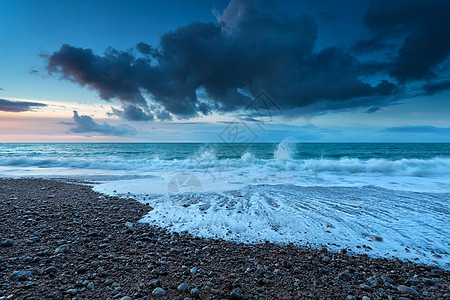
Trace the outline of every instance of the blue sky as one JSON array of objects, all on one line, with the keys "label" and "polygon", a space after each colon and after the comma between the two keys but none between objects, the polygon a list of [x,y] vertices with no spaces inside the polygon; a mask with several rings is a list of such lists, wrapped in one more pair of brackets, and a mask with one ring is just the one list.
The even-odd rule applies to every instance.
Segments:
[{"label": "blue sky", "polygon": [[[450,82],[449,65],[450,43],[444,38],[450,26],[445,13],[449,8],[447,1],[437,1],[428,5],[426,1],[300,1],[166,1],[11,1],[0,1],[0,140],[5,142],[124,141],[221,141],[220,134],[231,121],[241,120],[256,133],[257,141],[279,141],[286,138],[297,141],[319,142],[334,141],[450,142]],[[269,118],[258,114],[248,107],[260,91],[264,91],[281,109],[281,113]]]}]

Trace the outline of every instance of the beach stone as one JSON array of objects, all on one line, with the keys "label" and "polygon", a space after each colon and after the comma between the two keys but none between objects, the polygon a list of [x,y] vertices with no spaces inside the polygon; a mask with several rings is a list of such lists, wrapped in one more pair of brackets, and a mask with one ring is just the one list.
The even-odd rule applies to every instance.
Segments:
[{"label": "beach stone", "polygon": [[76,289],[70,289],[65,292],[70,295],[74,295],[78,293],[78,290]]},{"label": "beach stone", "polygon": [[360,284],[360,288],[365,291],[370,292],[372,291],[372,288],[368,285],[364,284]]},{"label": "beach stone", "polygon": [[190,271],[192,274],[196,274],[197,272],[197,268],[194,267],[190,269]]},{"label": "beach stone", "polygon": [[91,282],[87,284],[87,288],[91,290],[92,292],[94,289],[94,284]]},{"label": "beach stone", "polygon": [[10,275],[10,279],[13,280],[23,281],[27,279],[31,274],[31,272],[29,271],[15,271]]},{"label": "beach stone", "polygon": [[48,274],[52,273],[56,273],[57,272],[57,268],[53,266],[46,268],[44,272],[44,273]]},{"label": "beach stone", "polygon": [[433,286],[434,285],[438,282],[432,279],[427,278],[423,278],[422,280],[425,285]]},{"label": "beach stone", "polygon": [[2,240],[1,247],[12,247],[14,243],[13,240],[9,239],[7,239],[3,241]]},{"label": "beach stone", "polygon": [[232,291],[230,295],[230,299],[235,300],[239,300],[243,299],[243,296],[238,292],[239,291],[235,289],[235,290]]},{"label": "beach stone", "polygon": [[323,262],[327,263],[332,259],[328,256],[324,256],[322,259]]},{"label": "beach stone", "polygon": [[362,299],[363,300],[372,300],[367,296],[363,296]]},{"label": "beach stone", "polygon": [[161,297],[166,295],[166,291],[163,289],[159,287],[155,288],[152,292],[152,295],[155,296]]},{"label": "beach stone", "polygon": [[120,299],[122,300],[132,300],[132,298],[128,296],[125,296]]},{"label": "beach stone", "polygon": [[161,285],[161,281],[158,279],[154,279],[156,280],[152,280],[150,283],[150,286],[154,288],[162,286]]},{"label": "beach stone", "polygon": [[188,284],[186,283],[181,283],[178,287],[178,291],[181,292],[187,292],[189,289],[190,288]]},{"label": "beach stone", "polygon": [[69,245],[65,244],[60,246],[55,250],[55,254],[62,253],[67,253],[70,249]]},{"label": "beach stone", "polygon": [[415,289],[404,285],[399,285],[397,288],[397,289],[399,292],[409,294],[415,297],[419,297],[420,295]]},{"label": "beach stone", "polygon": [[190,291],[190,295],[194,297],[198,297],[200,296],[200,292],[198,288],[194,288]]}]

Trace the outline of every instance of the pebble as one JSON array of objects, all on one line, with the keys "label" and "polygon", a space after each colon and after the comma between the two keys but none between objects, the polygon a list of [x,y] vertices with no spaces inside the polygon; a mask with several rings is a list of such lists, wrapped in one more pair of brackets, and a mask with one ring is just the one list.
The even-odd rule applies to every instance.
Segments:
[{"label": "pebble", "polygon": [[70,289],[65,292],[70,295],[74,295],[78,293],[78,290],[76,289]]},{"label": "pebble", "polygon": [[162,286],[161,285],[161,281],[158,279],[154,280],[153,280],[150,282],[150,286],[154,288]]},{"label": "pebble", "polygon": [[200,292],[198,288],[194,288],[190,291],[190,295],[194,297],[198,297],[200,294]]},{"label": "pebble", "polygon": [[87,288],[91,290],[92,292],[94,289],[94,284],[91,282],[87,284]]},{"label": "pebble", "polygon": [[235,300],[239,300],[244,298],[242,296],[236,289],[232,291],[230,295],[230,299]]},{"label": "pebble", "polygon": [[159,287],[155,288],[152,292],[152,295],[155,296],[161,297],[166,295],[166,291],[163,289]]},{"label": "pebble", "polygon": [[322,259],[322,261],[327,263],[328,262],[332,259],[328,256],[324,256]]},{"label": "pebble", "polygon": [[55,254],[61,253],[65,253],[69,251],[70,247],[69,249],[69,245],[66,244],[64,245],[59,246],[55,251]]},{"label": "pebble", "polygon": [[2,241],[1,246],[4,247],[12,247],[14,243],[13,240],[9,239],[5,239],[7,240]]},{"label": "pebble", "polygon": [[51,273],[55,273],[57,272],[57,268],[53,266],[46,268],[44,272],[44,273],[48,274]]},{"label": "pebble", "polygon": [[12,280],[16,280],[23,281],[27,279],[31,274],[31,272],[29,271],[15,271],[10,275],[10,279]]},{"label": "pebble", "polygon": [[188,284],[186,283],[181,283],[178,287],[178,291],[181,292],[187,292],[189,289],[190,288]]},{"label": "pebble", "polygon": [[132,300],[132,298],[128,296],[125,296],[120,299],[122,300]]},{"label": "pebble", "polygon": [[411,295],[415,297],[419,297],[420,295],[415,289],[404,285],[401,285],[397,287],[397,290],[402,293],[406,293]]},{"label": "pebble", "polygon": [[197,268],[194,267],[190,269],[190,271],[192,274],[196,274],[197,272]]},{"label": "pebble", "polygon": [[368,285],[364,284],[360,284],[360,288],[365,291],[371,292],[372,290],[372,288]]},{"label": "pebble", "polygon": [[363,296],[362,299],[363,300],[369,300],[371,299],[367,296]]}]

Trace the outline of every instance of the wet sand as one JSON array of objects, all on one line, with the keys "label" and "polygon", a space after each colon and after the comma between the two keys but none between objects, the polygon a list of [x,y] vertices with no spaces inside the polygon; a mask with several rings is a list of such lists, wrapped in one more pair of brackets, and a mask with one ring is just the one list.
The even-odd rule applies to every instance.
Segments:
[{"label": "wet sand", "polygon": [[188,234],[172,234],[161,228],[138,222],[151,208],[131,199],[120,199],[95,193],[88,185],[72,184],[59,180],[27,179],[0,179],[0,299],[196,299],[441,299],[450,299],[450,272],[433,266],[395,260],[370,258],[366,255],[348,255],[345,250],[340,253],[332,253],[324,249],[313,249],[291,245],[277,245],[270,243],[250,245],[218,240],[194,238]]}]

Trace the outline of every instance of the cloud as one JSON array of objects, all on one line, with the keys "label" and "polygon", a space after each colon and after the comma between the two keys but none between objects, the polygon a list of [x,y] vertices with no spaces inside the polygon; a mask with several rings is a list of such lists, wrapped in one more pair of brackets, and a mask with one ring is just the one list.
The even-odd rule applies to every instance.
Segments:
[{"label": "cloud", "polygon": [[448,81],[443,81],[431,83],[427,84],[423,86],[424,90],[429,94],[433,94],[438,93],[442,91],[449,90],[450,88],[450,80],[446,80]]},{"label": "cloud", "polygon": [[397,1],[385,0],[372,0],[364,17],[365,24],[372,34],[368,40],[360,41],[355,45],[355,49],[370,51],[380,49],[387,40],[396,41],[399,46],[396,54],[389,69],[390,75],[394,77],[401,82],[434,78],[440,75],[439,65],[447,60],[450,54],[450,10],[450,2],[446,0],[427,1],[423,0],[401,0]]},{"label": "cloud", "polygon": [[11,112],[19,112],[32,111],[33,109],[45,107],[47,106],[46,104],[34,102],[17,101],[13,101],[2,99],[0,99],[0,111]]},{"label": "cloud", "polygon": [[[135,49],[123,52],[109,47],[103,55],[95,54],[92,50],[65,45],[50,55],[46,55],[48,72],[95,90],[103,100],[119,99],[123,105],[122,113],[115,113],[126,119],[131,104],[147,114],[158,115],[151,107],[157,107],[166,117],[172,115],[182,119],[216,112],[221,113],[242,110],[263,89],[284,109],[291,109],[307,107],[318,107],[308,110],[314,113],[358,107],[371,107],[373,98],[382,98],[384,104],[389,104],[395,85],[379,77],[367,82],[360,78],[372,76],[384,71],[379,64],[359,62],[351,53],[340,47],[332,47],[315,52],[315,45],[318,34],[317,22],[308,15],[291,18],[280,12],[273,1],[254,1],[232,0],[222,14],[215,12],[218,23],[193,22],[162,34],[157,48],[142,42],[138,43]],[[206,97],[198,97],[199,90],[205,93]]]},{"label": "cloud", "polygon": [[[92,117],[85,115],[79,115],[77,111],[73,111],[73,119],[75,126],[69,129],[68,133],[75,133],[84,134],[88,136],[94,134],[108,136],[134,136],[138,133],[136,129],[127,125],[114,126],[110,125],[105,122],[103,124],[99,124],[94,121]],[[71,126],[74,123],[69,122],[62,123]]]},{"label": "cloud", "polygon": [[109,116],[115,115],[120,117],[125,120],[132,121],[142,122],[143,121],[153,121],[155,118],[153,114],[144,112],[140,107],[135,106],[131,105],[123,106],[123,110],[119,110],[113,107],[112,108],[112,113],[108,114]]},{"label": "cloud", "polygon": [[450,136],[450,128],[443,127],[427,126],[402,126],[400,127],[393,127],[387,128],[383,131],[390,132],[400,133],[417,134],[434,134]]}]

